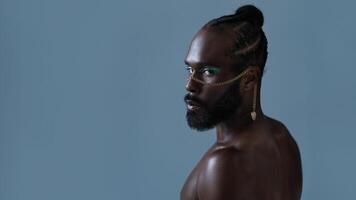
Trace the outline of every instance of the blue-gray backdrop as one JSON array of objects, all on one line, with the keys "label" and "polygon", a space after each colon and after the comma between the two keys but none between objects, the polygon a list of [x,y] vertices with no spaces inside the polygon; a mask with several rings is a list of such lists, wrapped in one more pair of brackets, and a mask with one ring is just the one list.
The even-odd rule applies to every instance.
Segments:
[{"label": "blue-gray backdrop", "polygon": [[264,13],[265,19],[264,28],[269,41],[269,57],[263,82],[262,105],[265,113],[285,123],[297,141],[301,151],[304,175],[303,200],[353,200],[356,186],[355,133],[355,63],[355,2],[350,0],[333,1],[283,0],[268,1],[168,0],[138,1],[119,0],[0,0],[0,200],[95,200],[100,199],[111,200],[157,200],[178,199],[181,186],[190,171],[202,154],[215,140],[214,130],[198,134],[186,126],[183,100],[186,77],[183,60],[192,37],[199,28],[210,19],[234,12],[237,7],[246,3],[256,4]]}]

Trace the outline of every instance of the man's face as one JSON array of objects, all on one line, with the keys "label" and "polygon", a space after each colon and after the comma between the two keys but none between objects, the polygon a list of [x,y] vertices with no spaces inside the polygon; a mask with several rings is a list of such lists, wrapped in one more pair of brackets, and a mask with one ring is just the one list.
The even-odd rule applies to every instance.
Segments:
[{"label": "man's face", "polygon": [[[187,104],[187,111],[186,116],[189,127],[199,130],[206,130],[212,128],[219,123],[229,118],[236,110],[240,104],[241,100],[241,97],[239,89],[239,81],[229,84],[221,86],[212,86],[199,83],[188,77],[186,88],[188,92],[184,98],[184,99]],[[209,30],[203,29],[195,36],[192,42],[185,61],[190,71],[195,71],[191,75],[198,79],[208,83],[214,83],[229,80],[237,75],[234,63],[228,53],[232,48],[233,43],[232,34],[224,33],[213,30]]]}]

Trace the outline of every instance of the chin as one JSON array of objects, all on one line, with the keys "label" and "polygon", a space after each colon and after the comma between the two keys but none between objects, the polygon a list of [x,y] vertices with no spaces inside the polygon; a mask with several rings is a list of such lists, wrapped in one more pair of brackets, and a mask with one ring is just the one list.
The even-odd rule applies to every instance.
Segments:
[{"label": "chin", "polygon": [[212,115],[205,111],[199,111],[201,112],[194,110],[195,111],[190,111],[188,110],[186,114],[186,119],[189,127],[198,131],[205,131],[211,129],[215,127],[217,123],[216,122],[212,116]]}]

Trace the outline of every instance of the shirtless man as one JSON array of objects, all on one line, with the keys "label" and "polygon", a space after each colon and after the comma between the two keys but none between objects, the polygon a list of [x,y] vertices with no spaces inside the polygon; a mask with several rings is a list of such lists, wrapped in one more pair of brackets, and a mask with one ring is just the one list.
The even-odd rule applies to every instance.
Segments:
[{"label": "shirtless man", "polygon": [[181,191],[181,200],[300,200],[302,190],[302,173],[300,155],[297,144],[284,125],[280,122],[267,116],[262,112],[260,104],[260,91],[262,74],[267,57],[267,40],[262,29],[263,21],[263,16],[260,10],[250,4],[239,8],[235,14],[221,17],[208,22],[195,36],[191,44],[185,61],[189,75],[186,86],[187,94],[184,99],[187,105],[187,122],[190,127],[200,131],[216,127],[216,141],[197,164],[188,177]]}]

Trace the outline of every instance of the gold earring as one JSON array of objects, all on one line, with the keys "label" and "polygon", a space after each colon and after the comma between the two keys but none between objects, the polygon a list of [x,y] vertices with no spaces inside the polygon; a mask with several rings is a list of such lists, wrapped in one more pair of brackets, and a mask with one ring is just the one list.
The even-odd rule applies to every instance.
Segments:
[{"label": "gold earring", "polygon": [[255,86],[254,87],[253,105],[253,109],[251,113],[251,117],[253,121],[256,119],[256,114],[257,116],[256,111],[256,105],[257,91],[257,82]]}]

